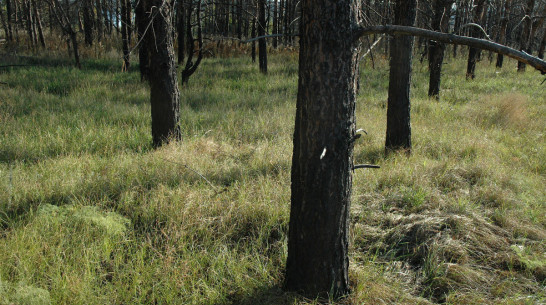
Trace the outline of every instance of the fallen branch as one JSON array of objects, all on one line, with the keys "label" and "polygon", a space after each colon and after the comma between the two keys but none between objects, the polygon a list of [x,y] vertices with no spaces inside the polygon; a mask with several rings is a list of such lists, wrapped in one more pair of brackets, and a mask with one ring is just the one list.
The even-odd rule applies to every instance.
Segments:
[{"label": "fallen branch", "polygon": [[159,158],[165,161],[170,162],[175,164],[180,165],[189,170],[197,174],[198,175],[210,185],[213,189],[217,189],[217,187],[208,180],[204,175],[200,173],[196,170],[183,163],[181,163],[170,160],[163,158]]},{"label": "fallen branch", "polygon": [[355,165],[353,166],[353,170],[357,169],[372,168],[380,168],[380,166],[376,165],[366,164],[363,164],[359,165]]},{"label": "fallen branch", "polygon": [[353,38],[356,40],[363,36],[374,34],[404,35],[409,36],[418,36],[445,43],[451,44],[466,45],[472,47],[490,51],[510,57],[529,65],[542,72],[542,74],[546,74],[546,61],[542,60],[527,53],[513,49],[509,47],[487,40],[438,32],[409,26],[391,25],[381,25],[379,26],[360,27],[355,30]]}]

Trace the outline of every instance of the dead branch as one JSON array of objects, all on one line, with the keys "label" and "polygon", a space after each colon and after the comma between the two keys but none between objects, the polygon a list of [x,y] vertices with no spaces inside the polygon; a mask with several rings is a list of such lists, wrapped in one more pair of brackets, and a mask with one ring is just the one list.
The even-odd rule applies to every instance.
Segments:
[{"label": "dead branch", "polygon": [[524,52],[520,51],[514,49],[488,40],[438,32],[409,26],[391,25],[378,25],[380,26],[359,27],[355,29],[353,39],[358,39],[363,36],[374,34],[384,34],[395,35],[418,36],[441,42],[451,44],[465,45],[476,48],[487,50],[507,56],[529,65],[542,72],[542,74],[546,74],[546,61],[540,59]]}]

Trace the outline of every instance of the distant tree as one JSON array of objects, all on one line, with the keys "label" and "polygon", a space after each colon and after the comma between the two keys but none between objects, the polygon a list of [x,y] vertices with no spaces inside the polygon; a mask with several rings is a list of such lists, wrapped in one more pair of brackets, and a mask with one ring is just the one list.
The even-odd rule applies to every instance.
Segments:
[{"label": "distant tree", "polygon": [[[467,67],[466,78],[475,79],[475,70],[476,64],[480,55],[480,49],[472,47],[469,47],[469,53],[467,63]],[[473,2],[475,7],[474,9],[473,18],[474,23],[479,25],[483,23],[483,20],[485,15],[486,9],[485,9],[487,2],[486,0],[477,0]],[[483,35],[480,29],[476,27],[471,27],[470,33],[472,37],[479,37]]]},{"label": "distant tree", "polygon": [[[429,43],[429,85],[428,96],[439,99],[440,90],[441,74],[445,50],[446,48],[444,43],[438,42],[431,40]],[[432,30],[442,32],[446,32],[451,15],[451,8],[455,0],[433,0],[433,9]]]},{"label": "distant tree", "polygon": [[[410,88],[412,65],[413,37],[409,36],[394,36],[391,42],[390,53],[390,70],[388,96],[386,140],[385,145],[386,152],[398,150],[404,150],[409,154],[411,150],[410,98]],[[417,0],[409,0],[405,1],[395,1],[394,23],[400,25],[413,26],[415,22],[417,2]]]},{"label": "distant tree", "polygon": [[[532,14],[535,4],[535,0],[528,0],[524,5],[523,26],[521,30],[521,34],[519,36],[519,43],[521,51],[528,51],[530,43],[529,42],[534,37],[531,37],[532,31]],[[525,71],[525,63],[518,61],[517,70],[519,72]]]},{"label": "distant tree", "polygon": [[124,70],[129,72],[130,66],[130,52],[129,48],[131,39],[131,7],[130,0],[120,0],[121,12],[121,28],[122,44],[122,48],[124,64]]},{"label": "distant tree", "polygon": [[77,33],[73,20],[77,16],[78,12],[75,10],[76,8],[72,6],[66,0],[64,4],[60,4],[59,0],[44,0],[48,3],[52,15],[55,19],[65,35],[67,35],[72,45],[72,53],[74,57],[76,67],[81,68],[79,53],[79,48],[78,44]]},{"label": "distant tree", "polygon": [[140,0],[145,2],[144,7],[150,8],[150,16],[151,26],[149,30],[154,35],[146,35],[146,45],[148,49],[150,63],[149,68],[150,95],[152,124],[152,135],[154,147],[158,147],[172,140],[178,140],[182,137],[179,125],[179,115],[180,95],[178,86],[176,66],[174,51],[172,29],[172,17],[174,0]]},{"label": "distant tree", "polygon": [[[192,0],[189,0],[187,4],[186,26],[185,30],[186,32],[187,56],[186,62],[181,73],[182,83],[187,84],[191,75],[193,75],[199,66],[203,58],[204,51],[203,44],[202,21],[201,17],[202,13],[202,4],[201,0],[197,0],[194,4]],[[194,38],[193,34],[194,26],[197,33],[197,38]],[[192,15],[195,15],[195,24],[192,20]],[[194,62],[195,53],[197,57]]]},{"label": "distant tree", "polygon": [[[266,7],[266,0],[258,0],[258,26],[257,24],[258,32],[258,36],[264,36],[266,32],[266,13],[265,15]],[[263,74],[267,74],[267,47],[265,38],[258,39],[259,66],[260,70]]]},{"label": "distant tree", "polygon": [[[503,13],[502,16],[500,23],[499,38],[499,43],[502,44],[506,44],[507,38],[507,32],[508,24],[511,13],[512,4],[512,0],[505,0]],[[497,55],[496,67],[501,68],[502,68],[503,64],[504,57],[501,53]]]},{"label": "distant tree", "polygon": [[146,45],[147,41],[148,41],[146,36],[148,31],[148,24],[151,22],[146,14],[149,8],[146,6],[148,2],[145,0],[137,0],[135,8],[135,21],[137,30],[137,34],[139,54],[139,66],[141,78],[141,82],[149,79],[149,49]]}]

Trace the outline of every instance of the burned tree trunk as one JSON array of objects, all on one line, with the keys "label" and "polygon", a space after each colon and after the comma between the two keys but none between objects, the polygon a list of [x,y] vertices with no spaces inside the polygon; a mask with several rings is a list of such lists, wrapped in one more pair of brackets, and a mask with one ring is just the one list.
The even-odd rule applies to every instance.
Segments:
[{"label": "burned tree trunk", "polygon": [[[528,0],[525,6],[524,11],[525,17],[524,15],[523,28],[520,37],[520,51],[526,51],[527,44],[530,39],[532,39],[531,35],[532,23],[531,15],[535,4],[535,0]],[[525,64],[521,62],[518,62],[517,69],[518,72],[522,72],[525,71]]]},{"label": "burned tree trunk", "polygon": [[285,284],[286,289],[301,292],[308,296],[338,297],[349,293],[348,262],[348,220],[352,181],[353,155],[353,144],[355,136],[355,102],[358,65],[357,44],[352,31],[357,24],[358,0],[329,1],[325,0],[303,0],[302,5],[302,15],[300,31],[300,51],[298,92],[292,166],[291,209]]},{"label": "burned tree trunk", "polygon": [[[439,99],[441,76],[442,67],[446,48],[444,43],[431,40],[429,43],[429,74],[430,72],[429,83],[428,96]],[[432,29],[441,32],[447,32],[447,28],[450,17],[450,11],[454,1],[452,0],[435,0],[433,5],[434,15],[432,23]]]},{"label": "burned tree trunk", "polygon": [[[267,75],[267,49],[266,40],[267,39],[263,38],[258,40],[259,66],[261,72]],[[265,36],[266,19],[265,15],[266,5],[266,0],[259,0],[258,11],[259,11],[258,16],[258,36]]]},{"label": "burned tree trunk", "polygon": [[[475,79],[475,72],[476,64],[480,55],[481,50],[473,47],[469,47],[469,54],[467,63],[467,67],[466,78]],[[481,24],[484,18],[486,1],[484,0],[477,0],[476,3],[475,11],[473,16],[476,23]],[[480,37],[482,34],[480,30],[475,27],[471,27],[470,33],[472,37]]]},{"label": "burned tree trunk", "polygon": [[158,147],[171,141],[181,139],[181,133],[179,125],[179,113],[180,95],[178,87],[177,74],[175,62],[172,29],[172,20],[171,16],[174,0],[148,0],[151,11],[151,30],[155,35],[146,35],[147,45],[150,58],[149,74],[151,111],[152,121],[152,135],[154,147]]},{"label": "burned tree trunk", "polygon": [[149,55],[147,45],[146,47],[147,37],[144,36],[147,35],[147,28],[149,21],[145,14],[147,10],[147,0],[138,0],[136,4],[135,11],[135,20],[137,29],[137,33],[139,53],[139,68],[141,77],[141,81],[149,80]]},{"label": "burned tree trunk", "polygon": [[[414,38],[410,36],[394,36],[391,43],[390,54],[390,71],[388,97],[387,123],[385,149],[387,153],[393,151],[402,149],[409,153],[411,149],[410,101],[410,87],[412,66],[412,51]],[[409,0],[407,1],[397,1],[395,5],[394,20],[395,24],[413,26],[415,22],[417,1],[415,0]]]}]

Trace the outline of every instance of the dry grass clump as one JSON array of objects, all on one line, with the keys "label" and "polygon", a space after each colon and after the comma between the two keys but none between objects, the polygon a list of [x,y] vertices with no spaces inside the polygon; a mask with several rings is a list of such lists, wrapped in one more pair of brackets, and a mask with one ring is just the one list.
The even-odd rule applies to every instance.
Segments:
[{"label": "dry grass clump", "polygon": [[373,214],[368,218],[381,219],[379,227],[375,226],[355,225],[355,245],[363,251],[369,251],[376,254],[378,259],[389,265],[401,263],[412,272],[405,273],[419,288],[417,292],[436,302],[462,302],[463,299],[470,300],[486,299],[490,300],[505,301],[515,297],[509,293],[501,294],[494,289],[508,276],[513,278],[511,289],[521,292],[536,294],[538,299],[540,291],[537,284],[544,280],[543,273],[544,262],[526,262],[525,256],[516,252],[513,245],[517,242],[509,232],[477,215],[468,216],[435,212],[425,212],[420,214],[403,215],[398,213]]},{"label": "dry grass clump", "polygon": [[469,116],[476,122],[483,126],[492,128],[496,127],[520,129],[529,127],[528,113],[527,106],[528,102],[527,97],[518,93],[506,93],[508,94],[496,95],[488,95],[480,99],[478,107],[475,105],[468,105],[467,114]]}]

